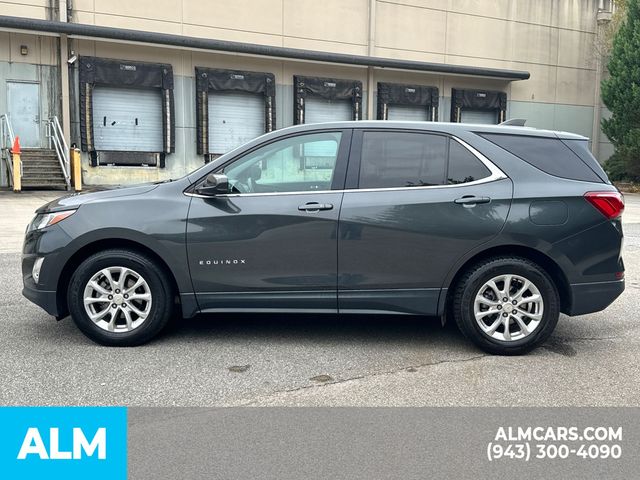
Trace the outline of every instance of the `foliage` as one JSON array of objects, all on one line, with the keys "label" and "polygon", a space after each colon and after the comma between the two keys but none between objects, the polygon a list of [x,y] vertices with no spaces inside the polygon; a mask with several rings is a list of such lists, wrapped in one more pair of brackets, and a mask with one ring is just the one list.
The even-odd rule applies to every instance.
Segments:
[{"label": "foliage", "polygon": [[608,67],[609,77],[602,82],[602,100],[612,114],[611,118],[602,120],[602,129],[615,147],[615,155],[606,165],[607,170],[620,179],[631,179],[640,177],[640,0],[626,0],[626,15],[620,24],[613,40]]},{"label": "foliage", "polygon": [[640,175],[635,175],[631,174],[625,158],[619,154],[614,154],[605,162],[603,166],[610,180],[614,182],[623,182],[627,181],[640,182]]}]

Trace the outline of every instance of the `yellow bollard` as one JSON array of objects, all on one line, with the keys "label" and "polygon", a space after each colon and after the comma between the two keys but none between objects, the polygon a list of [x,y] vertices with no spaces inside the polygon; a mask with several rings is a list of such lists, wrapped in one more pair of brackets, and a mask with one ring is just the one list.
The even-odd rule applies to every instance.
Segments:
[{"label": "yellow bollard", "polygon": [[21,157],[20,159],[21,152],[19,140],[19,137],[15,137],[14,143],[11,150],[12,156],[13,180],[13,188],[14,192],[21,192]]},{"label": "yellow bollard", "polygon": [[82,182],[81,159],[80,150],[76,148],[71,148],[71,173],[73,185],[76,192],[80,192],[82,189]]}]

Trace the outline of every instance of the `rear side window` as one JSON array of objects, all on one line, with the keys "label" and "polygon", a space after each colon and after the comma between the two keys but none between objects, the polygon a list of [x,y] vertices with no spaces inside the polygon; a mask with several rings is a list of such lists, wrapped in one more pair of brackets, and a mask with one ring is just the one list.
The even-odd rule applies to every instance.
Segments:
[{"label": "rear side window", "polygon": [[570,148],[558,138],[537,137],[518,135],[501,134],[479,133],[479,135],[506,150],[539,169],[551,175],[568,179],[602,183],[602,179]]},{"label": "rear side window", "polygon": [[449,161],[447,179],[447,184],[457,184],[466,183],[482,179],[488,177],[491,173],[485,165],[468,150],[456,141],[450,141]]},{"label": "rear side window", "polygon": [[359,188],[384,188],[441,185],[444,181],[446,171],[448,138],[444,136],[420,133],[390,132],[364,132],[363,138]]},{"label": "rear side window", "polygon": [[488,177],[492,174],[485,165],[462,145],[446,136],[419,132],[373,131],[363,133],[363,138],[359,188],[384,188],[426,186],[467,183]]}]

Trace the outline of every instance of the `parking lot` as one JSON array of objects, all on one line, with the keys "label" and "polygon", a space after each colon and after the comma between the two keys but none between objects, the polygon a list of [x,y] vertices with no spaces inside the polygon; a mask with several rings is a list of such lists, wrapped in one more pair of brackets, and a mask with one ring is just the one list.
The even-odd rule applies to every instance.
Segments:
[{"label": "parking lot", "polygon": [[627,195],[624,219],[627,288],[622,297],[604,312],[575,318],[561,317],[554,336],[541,348],[523,357],[496,357],[485,354],[469,344],[451,323],[442,328],[436,319],[398,317],[352,317],[297,315],[221,315],[174,321],[168,330],[149,345],[130,349],[98,347],[83,336],[68,317],[58,322],[21,296],[20,246],[24,229],[36,207],[62,192],[13,193],[0,191],[0,203],[5,219],[0,252],[0,404],[40,405],[217,406],[227,405],[420,406],[466,405],[481,406],[640,406],[640,329],[638,325],[640,304],[640,195]]}]

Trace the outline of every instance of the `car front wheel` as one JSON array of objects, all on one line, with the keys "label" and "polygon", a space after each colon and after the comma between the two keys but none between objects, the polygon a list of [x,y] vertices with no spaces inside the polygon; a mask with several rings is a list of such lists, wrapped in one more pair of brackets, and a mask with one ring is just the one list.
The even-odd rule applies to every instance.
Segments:
[{"label": "car front wheel", "polygon": [[166,273],[149,258],[137,252],[124,250],[108,250],[94,254],[82,262],[72,276],[68,293],[68,303],[72,318],[80,330],[92,340],[103,345],[118,346],[133,346],[142,344],[148,341],[162,330],[171,317],[173,304],[173,293]]},{"label": "car front wheel", "polygon": [[455,320],[461,331],[475,344],[489,353],[510,355],[526,353],[547,339],[555,328],[559,315],[559,298],[557,290],[549,275],[536,264],[526,259],[517,257],[498,257],[479,263],[464,274],[458,284],[454,294],[452,309]]}]

